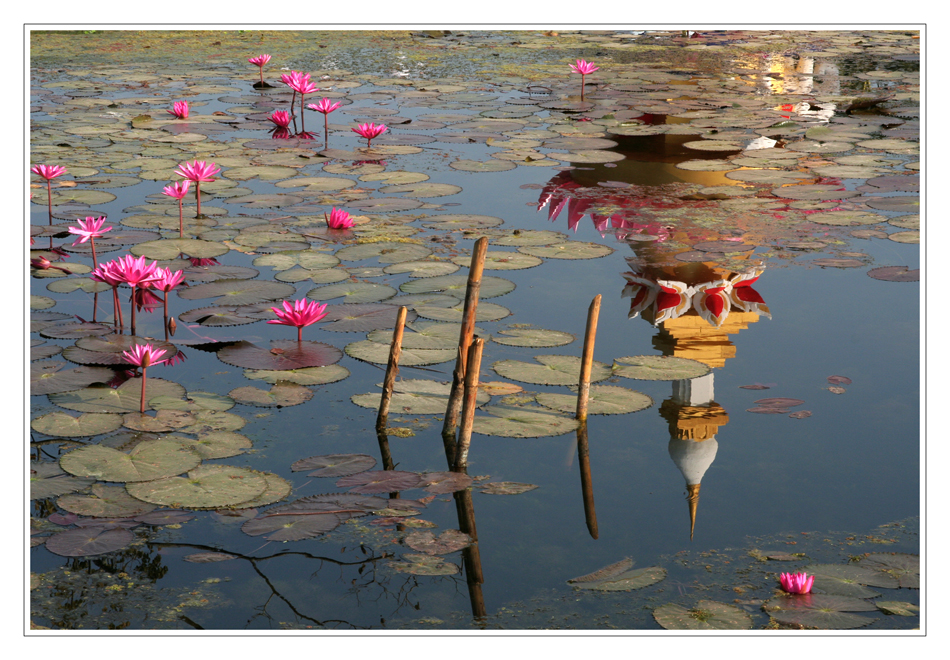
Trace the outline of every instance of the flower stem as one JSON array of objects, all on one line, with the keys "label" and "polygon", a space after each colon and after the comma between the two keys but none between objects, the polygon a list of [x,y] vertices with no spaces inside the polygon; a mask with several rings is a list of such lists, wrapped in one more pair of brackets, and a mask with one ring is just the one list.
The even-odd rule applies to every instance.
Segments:
[{"label": "flower stem", "polygon": [[[51,227],[52,223],[51,199],[51,180],[47,179],[48,193],[48,204],[49,224]],[[52,244],[52,237],[51,239],[51,246]]]},{"label": "flower stem", "polygon": [[298,342],[301,342],[302,340],[302,326],[298,326]]},{"label": "flower stem", "polygon": [[180,225],[180,238],[183,238],[183,206],[182,208],[183,199],[179,197],[179,203]]},{"label": "flower stem", "polygon": [[196,181],[196,191],[197,205],[196,218],[201,218],[200,203],[200,181]]},{"label": "flower stem", "polygon": [[94,263],[94,269],[97,268],[97,261],[94,240],[94,238],[90,237],[90,242],[92,253],[93,265]]},{"label": "flower stem", "polygon": [[136,335],[136,302],[134,298],[135,296],[136,286],[132,284],[132,294],[130,299],[131,305],[131,332],[133,336]]},{"label": "flower stem", "polygon": [[142,382],[140,402],[140,413],[144,414],[145,410],[145,401],[146,383],[146,379],[147,367],[143,365],[142,372]]}]

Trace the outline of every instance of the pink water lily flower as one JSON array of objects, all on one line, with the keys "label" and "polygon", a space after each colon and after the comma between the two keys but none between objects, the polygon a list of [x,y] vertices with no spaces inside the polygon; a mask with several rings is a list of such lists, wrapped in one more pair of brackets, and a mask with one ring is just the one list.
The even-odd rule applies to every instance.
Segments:
[{"label": "pink water lily flower", "polygon": [[288,301],[283,301],[283,309],[275,307],[271,308],[279,318],[266,323],[298,327],[298,342],[302,337],[302,328],[320,321],[326,314],[327,305],[308,300],[296,300],[292,306]]},{"label": "pink water lily flower", "polygon": [[213,162],[197,161],[181,164],[175,173],[195,183],[196,185],[196,192],[197,206],[196,217],[201,217],[200,206],[200,182],[215,182],[214,175],[222,171]]},{"label": "pink water lily flower", "polygon": [[85,220],[77,219],[78,227],[69,227],[68,232],[74,234],[79,237],[73,242],[73,246],[89,241],[91,246],[94,269],[97,265],[94,239],[103,236],[105,232],[110,231],[112,227],[102,227],[106,219],[104,216],[99,218],[90,217],[86,217]]},{"label": "pink water lily flower", "polygon": [[346,229],[353,226],[354,222],[349,214],[342,209],[332,208],[331,212],[328,217],[326,213],[324,213],[327,223],[327,224],[330,229]]},{"label": "pink water lily flower", "polygon": [[374,123],[360,124],[357,128],[351,128],[352,131],[367,139],[368,143],[368,149],[371,145],[371,140],[377,137],[387,130],[387,128],[384,124],[376,125]]},{"label": "pink water lily flower", "polygon": [[189,107],[187,101],[179,101],[174,103],[172,110],[167,110],[168,113],[173,115],[177,119],[186,119],[189,115]]},{"label": "pink water lily flower", "polygon": [[180,237],[183,237],[183,210],[182,206],[183,202],[183,198],[187,195],[190,185],[190,181],[186,179],[186,180],[174,183],[163,188],[163,194],[178,200],[180,223]]},{"label": "pink water lily flower", "polygon": [[267,118],[278,127],[286,129],[289,126],[291,119],[289,112],[279,110],[274,112]]},{"label": "pink water lily flower", "polygon": [[304,124],[304,102],[306,94],[315,92],[321,90],[313,84],[310,78],[310,74],[303,74],[299,72],[292,71],[285,82],[293,89],[295,93],[301,93],[301,99],[300,114],[301,122],[301,131],[305,131]]},{"label": "pink water lily flower", "polygon": [[587,75],[599,69],[600,68],[593,64],[582,59],[578,59],[575,64],[571,64],[570,66],[573,71],[582,75],[581,96],[581,101],[585,100],[584,99],[585,79]]},{"label": "pink water lily flower", "polygon": [[137,288],[156,279],[157,262],[154,261],[150,264],[146,264],[144,255],[137,258],[128,255],[112,262],[111,271],[113,276],[132,287],[131,326],[131,331],[134,336],[136,328],[136,316],[135,293]]},{"label": "pink water lily flower", "polygon": [[172,357],[168,352],[157,348],[148,343],[143,344],[137,344],[129,350],[123,352],[122,355],[128,363],[138,366],[142,368],[142,384],[140,402],[140,413],[144,414],[145,410],[145,398],[147,374],[147,369],[149,365],[165,362]]},{"label": "pink water lily flower", "polygon": [[260,86],[263,87],[264,86],[263,75],[263,68],[266,63],[270,61],[272,55],[266,54],[262,54],[258,56],[248,59],[248,62],[255,65],[259,67],[260,73]]},{"label": "pink water lily flower", "polygon": [[331,99],[324,97],[316,104],[308,104],[308,108],[324,114],[325,122],[325,143],[327,143],[328,137],[328,114],[339,108],[342,104],[338,102],[333,102]]},{"label": "pink water lily flower", "polygon": [[814,580],[814,576],[808,576],[807,573],[782,573],[780,576],[781,587],[787,592],[791,594],[805,594],[810,593]]},{"label": "pink water lily flower", "polygon": [[[66,168],[62,166],[48,165],[43,164],[31,167],[31,171],[47,181],[49,225],[52,225],[51,196],[51,183],[52,179],[59,177],[67,172]],[[50,238],[50,247],[52,247],[52,235]]]}]

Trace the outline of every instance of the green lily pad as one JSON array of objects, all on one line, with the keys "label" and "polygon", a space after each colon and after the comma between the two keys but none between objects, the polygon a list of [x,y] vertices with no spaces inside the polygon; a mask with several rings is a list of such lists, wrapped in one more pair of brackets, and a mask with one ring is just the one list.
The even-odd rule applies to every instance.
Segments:
[{"label": "green lily pad", "polygon": [[348,518],[348,516],[329,512],[321,513],[302,513],[295,515],[282,514],[278,515],[265,515],[249,520],[242,525],[242,532],[252,536],[262,536],[269,541],[294,541],[315,537],[333,530]]},{"label": "green lily pad", "polygon": [[[81,412],[104,413],[124,413],[140,411],[141,377],[131,378],[115,389],[105,386],[94,386],[75,391],[49,395],[50,402],[61,407]],[[145,394],[146,410],[150,409],[148,403],[153,397],[168,396],[178,398],[185,394],[185,389],[177,383],[156,378],[148,377]]]},{"label": "green lily pad", "polygon": [[[55,280],[49,283],[46,288],[49,292],[67,294],[77,290],[81,290],[85,293],[100,293],[110,290],[111,286],[103,282],[98,282],[88,278],[73,278],[67,279]],[[97,242],[97,252],[102,255],[102,253]]]},{"label": "green lily pad", "polygon": [[408,273],[411,277],[420,278],[425,278],[449,275],[458,271],[459,265],[450,262],[438,261],[411,261],[409,262],[402,262],[390,265],[383,269],[385,274],[395,274]]},{"label": "green lily pad", "polygon": [[340,259],[334,255],[314,250],[291,251],[279,252],[258,257],[252,262],[254,266],[269,266],[277,271],[286,271],[296,266],[309,270],[316,270],[332,268],[340,263]]},{"label": "green lily pad", "polygon": [[256,380],[262,380],[273,385],[278,381],[283,380],[307,386],[319,385],[337,382],[346,378],[350,375],[349,370],[339,365],[330,365],[321,367],[311,367],[281,371],[269,370],[258,370],[248,369],[243,373],[246,378]]},{"label": "green lily pad", "polygon": [[[412,349],[406,348],[401,351],[400,358],[400,365],[411,366],[421,366],[441,363],[455,359],[458,349]],[[356,359],[377,364],[388,364],[390,347],[385,344],[366,340],[347,344],[344,348],[347,355]]]},{"label": "green lily pad", "polygon": [[614,249],[602,244],[572,241],[541,246],[523,246],[518,248],[519,252],[541,258],[568,259],[590,259],[603,257],[613,253]]},{"label": "green lily pad", "polygon": [[[903,553],[874,553],[866,556],[858,565],[881,572],[898,580],[900,588],[919,588],[919,556]],[[870,582],[867,584],[875,584]]]},{"label": "green lily pad", "polygon": [[461,231],[470,230],[476,230],[501,225],[504,221],[499,217],[471,214],[444,214],[442,215],[434,215],[427,218],[423,225],[426,229],[432,229],[442,231],[450,231],[457,230]]},{"label": "green lily pad", "polygon": [[64,370],[68,363],[61,361],[46,360],[31,363],[30,368],[31,383],[30,388],[30,395],[40,395],[81,389],[95,383],[108,383],[115,375],[114,371],[107,368],[82,366],[72,369]]},{"label": "green lily pad", "polygon": [[535,347],[554,347],[568,344],[574,341],[575,336],[564,332],[535,328],[516,328],[514,329],[501,330],[492,336],[492,340],[500,344],[512,346]]},{"label": "green lily pad", "polygon": [[189,472],[186,477],[172,477],[145,482],[131,483],[126,486],[129,494],[140,500],[154,504],[178,508],[195,509],[222,508],[241,504],[262,494],[267,487],[267,482],[261,474],[245,468],[222,465],[200,466]]},{"label": "green lily pad", "polygon": [[280,188],[305,188],[301,192],[305,193],[312,192],[322,192],[339,191],[356,186],[355,180],[335,177],[319,177],[301,177],[280,181],[274,185]]},{"label": "green lily pad", "polygon": [[344,261],[360,261],[373,258],[378,258],[380,263],[389,264],[423,259],[432,252],[427,247],[413,243],[381,242],[347,246],[337,251],[335,256]]},{"label": "green lily pad", "polygon": [[190,426],[184,427],[179,430],[183,433],[196,434],[201,434],[210,433],[218,431],[237,431],[245,426],[246,421],[243,417],[227,412],[209,410],[205,410],[194,413],[195,423]]},{"label": "green lily pad", "polygon": [[[402,348],[417,349],[453,349],[458,346],[461,328],[461,324],[423,321],[417,321],[407,325],[408,331],[404,332],[401,344]],[[392,332],[387,329],[371,331],[367,336],[368,340],[390,345],[392,341]],[[475,327],[474,334],[484,338],[490,337],[482,329]]]},{"label": "green lily pad", "polygon": [[[390,405],[390,412],[411,415],[444,414],[448,405],[448,398],[451,387],[451,383],[420,379],[403,379],[395,382]],[[382,392],[359,394],[350,397],[354,404],[371,409],[378,409],[381,401]],[[476,395],[477,405],[483,405],[490,400],[490,395],[480,391]],[[453,357],[457,353],[453,350]]]},{"label": "green lily pad", "polygon": [[301,404],[313,398],[313,391],[299,384],[283,381],[278,381],[268,390],[250,386],[240,387],[229,392],[229,396],[239,403],[261,407],[287,407]]},{"label": "green lily pad", "polygon": [[[561,355],[541,355],[535,357],[536,363],[531,363],[512,360],[503,360],[495,363],[491,366],[499,375],[520,382],[547,385],[577,385],[579,380],[581,364],[580,357]],[[595,383],[611,377],[611,371],[609,366],[603,363],[594,361],[591,368],[591,377],[590,382]]]},{"label": "green lily pad", "polygon": [[473,423],[473,431],[479,434],[519,438],[557,436],[577,429],[578,423],[574,418],[561,415],[545,408],[498,405],[483,407],[486,416],[476,416]]},{"label": "green lily pad", "polygon": [[549,245],[557,243],[561,243],[569,240],[569,236],[563,233],[549,230],[515,230],[513,233],[492,238],[490,242],[496,245],[519,246],[528,246]]},{"label": "green lily pad", "polygon": [[628,591],[646,587],[661,581],[666,577],[667,571],[660,567],[648,567],[639,569],[629,569],[615,575],[607,575],[594,580],[585,580],[581,578],[577,578],[567,581],[574,587],[578,589],[587,589],[599,591]]},{"label": "green lily pad", "polygon": [[30,500],[56,497],[81,490],[95,483],[95,479],[75,477],[64,472],[56,462],[39,463],[33,462],[31,466],[30,481]]},{"label": "green lily pad", "polygon": [[840,596],[813,594],[779,596],[767,602],[763,607],[773,619],[781,623],[801,625],[806,628],[829,630],[858,628],[870,624],[874,619],[849,613],[875,611],[875,605],[865,600]]},{"label": "green lily pad", "polygon": [[154,510],[156,506],[137,499],[129,495],[123,486],[110,486],[100,483],[92,484],[89,494],[70,493],[57,499],[57,506],[69,512],[92,517],[115,518],[131,517],[144,514]]},{"label": "green lily pad", "polygon": [[[396,323],[399,307],[392,304],[370,303],[354,303],[350,304],[328,305],[321,329],[337,332],[367,332],[384,329],[393,329]],[[410,322],[416,318],[416,312],[409,310],[405,321]]]},{"label": "green lily pad", "polygon": [[219,280],[177,290],[179,297],[188,300],[194,300],[208,298],[217,298],[214,304],[227,306],[238,305],[247,305],[269,301],[273,301],[293,297],[296,293],[296,288],[289,284],[263,280]]},{"label": "green lily pad", "polygon": [[[429,180],[429,176],[420,172],[414,172],[399,170],[394,170],[386,172],[380,171],[365,174],[359,177],[360,181],[369,182],[384,182],[390,185],[400,185],[416,183]],[[328,171],[328,166],[323,169]]]},{"label": "green lily pad", "polygon": [[882,612],[888,615],[909,616],[918,616],[920,607],[911,603],[902,601],[875,601],[876,607]]},{"label": "green lily pad", "polygon": [[192,413],[204,410],[225,411],[234,407],[235,403],[230,397],[213,393],[196,391],[191,391],[186,394],[184,399],[180,398],[173,398],[162,396],[149,400],[150,407],[155,410],[183,411]]},{"label": "green lily pad", "polygon": [[[425,278],[406,282],[399,287],[402,292],[411,294],[441,292],[464,299],[469,275],[447,275],[445,276]],[[486,299],[500,296],[506,294],[515,289],[515,283],[507,279],[491,276],[482,276],[479,291],[479,299]]]},{"label": "green lily pad", "polygon": [[816,582],[821,578],[830,578],[860,585],[866,585],[887,588],[898,588],[898,582],[896,578],[859,565],[827,564],[807,566],[801,570],[807,574],[816,576]]},{"label": "green lily pad", "polygon": [[437,576],[442,575],[453,575],[459,573],[460,569],[457,565],[450,562],[446,562],[438,555],[432,555],[411,553],[407,553],[402,556],[402,561],[397,561],[388,563],[395,571],[417,575]]},{"label": "green lily pad", "polygon": [[695,360],[670,356],[644,356],[617,357],[614,364],[613,373],[618,376],[640,380],[680,380],[696,378],[709,373],[710,369],[707,365]]},{"label": "green lily pad", "polygon": [[472,544],[473,540],[468,534],[454,529],[444,530],[437,538],[433,532],[426,530],[417,531],[407,534],[403,541],[408,546],[415,550],[431,555],[443,555],[460,550]]},{"label": "green lily pad", "polygon": [[424,488],[427,492],[439,494],[453,493],[467,488],[472,485],[474,480],[466,474],[458,472],[446,471],[441,472],[426,472],[421,475],[420,487]]},{"label": "green lily pad", "polygon": [[296,168],[275,165],[271,166],[256,165],[247,167],[234,167],[227,170],[226,175],[227,178],[235,181],[246,181],[252,179],[259,179],[263,181],[276,181],[296,176],[298,172]]},{"label": "green lily pad", "polygon": [[144,432],[157,433],[172,431],[194,423],[194,417],[190,412],[171,410],[159,410],[155,416],[134,412],[123,415],[123,426],[130,429]]},{"label": "green lily pad", "polygon": [[254,472],[265,479],[265,490],[259,495],[249,500],[227,507],[231,509],[254,509],[276,503],[286,498],[291,492],[293,488],[291,483],[285,479],[273,473],[267,472]]},{"label": "green lily pad", "polygon": [[[594,385],[590,387],[588,406],[588,414],[625,414],[649,408],[654,402],[652,398],[639,392],[618,386],[604,385]],[[538,403],[546,407],[566,413],[574,413],[577,408],[577,396],[547,392],[540,392],[536,398]]]},{"label": "green lily pad", "polygon": [[196,258],[213,258],[227,253],[230,249],[219,243],[194,239],[180,238],[156,240],[133,245],[129,250],[135,256],[144,256],[150,259],[158,260],[177,259],[181,253]]},{"label": "green lily pad", "polygon": [[195,453],[182,448],[180,444],[167,440],[159,439],[140,443],[128,453],[98,445],[93,445],[80,448],[63,455],[60,459],[60,466],[67,472],[76,476],[116,482],[137,482],[150,481],[182,473],[192,469],[199,465],[201,460]]},{"label": "green lily pad", "polygon": [[378,302],[393,297],[398,291],[393,287],[383,284],[364,282],[352,282],[348,281],[310,289],[307,294],[308,298],[318,301],[327,301],[339,298],[344,298],[342,302],[348,304]]},{"label": "green lily pad", "polygon": [[231,431],[215,431],[199,434],[196,440],[178,435],[165,437],[167,439],[178,443],[183,447],[194,452],[203,460],[226,458],[238,455],[253,446],[251,440],[245,436]]},{"label": "green lily pad", "polygon": [[462,191],[461,187],[450,184],[426,182],[421,182],[412,184],[392,185],[381,188],[379,192],[385,194],[395,194],[404,193],[406,197],[415,198],[432,198],[453,195]]},{"label": "green lily pad", "polygon": [[449,167],[457,170],[471,172],[497,172],[510,170],[518,167],[514,163],[500,160],[482,161],[460,159],[449,163]]},{"label": "green lily pad", "polygon": [[747,613],[734,606],[708,600],[702,600],[693,609],[687,609],[679,605],[671,603],[659,607],[654,610],[654,618],[664,629],[679,630],[747,630],[753,627],[752,617]]},{"label": "green lily pad", "polygon": [[75,363],[120,366],[125,366],[129,364],[123,354],[135,346],[149,343],[158,350],[163,351],[163,355],[174,355],[178,350],[173,344],[159,340],[149,340],[130,335],[106,334],[102,335],[82,337],[76,341],[75,345],[66,347],[63,352],[63,356]]},{"label": "green lily pad", "polygon": [[[533,256],[515,252],[493,251],[488,251],[485,256],[484,268],[491,270],[508,270],[532,268],[543,263],[543,260]],[[469,266],[472,258],[462,255],[451,259],[454,263],[460,266]]]},{"label": "green lily pad", "polygon": [[824,225],[839,226],[854,226],[876,224],[884,222],[888,219],[886,216],[870,212],[862,211],[829,211],[808,216],[809,221]]}]

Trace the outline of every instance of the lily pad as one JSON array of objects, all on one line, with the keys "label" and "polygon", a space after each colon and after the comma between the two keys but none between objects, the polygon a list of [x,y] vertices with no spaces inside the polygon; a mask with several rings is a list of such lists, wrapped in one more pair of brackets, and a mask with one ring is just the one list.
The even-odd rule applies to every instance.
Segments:
[{"label": "lily pad", "polygon": [[[488,251],[485,256],[484,268],[491,270],[510,270],[531,268],[542,264],[543,260],[537,257],[525,254],[521,254],[516,252],[492,251]],[[469,266],[471,262],[471,258],[463,255],[451,259],[454,263],[460,266]]]},{"label": "lily pad", "polygon": [[[425,278],[406,282],[399,287],[402,292],[412,294],[442,292],[464,299],[469,275],[447,275],[445,276]],[[500,296],[506,294],[515,289],[515,283],[507,279],[491,276],[482,276],[479,291],[479,299],[486,299]]]},{"label": "lily pad", "polygon": [[183,238],[175,238],[144,242],[133,246],[128,250],[135,256],[144,256],[150,259],[157,260],[176,259],[182,254],[195,258],[213,258],[227,253],[230,249],[221,243]]},{"label": "lily pad", "polygon": [[383,284],[364,282],[347,282],[312,288],[306,295],[310,299],[323,302],[340,298],[344,298],[342,302],[348,304],[378,302],[396,296],[397,290],[393,287]]},{"label": "lily pad", "polygon": [[115,518],[130,517],[147,513],[155,509],[155,506],[132,497],[123,486],[108,486],[104,484],[98,483],[92,485],[89,494],[70,493],[57,499],[57,506],[69,512],[80,515],[96,517]]},{"label": "lily pad", "polygon": [[67,472],[76,476],[115,482],[140,482],[149,481],[183,473],[194,468],[200,464],[201,460],[196,453],[182,449],[180,444],[169,440],[159,439],[140,443],[128,453],[123,452],[99,445],[93,445],[80,448],[63,455],[60,459],[60,466]]},{"label": "lily pad", "polygon": [[[390,404],[390,411],[413,415],[444,414],[448,405],[448,398],[451,387],[450,383],[421,379],[403,379],[395,382]],[[357,405],[375,410],[379,408],[382,392],[352,395],[351,400]],[[482,405],[490,401],[490,396],[479,391],[476,396],[477,405]],[[457,349],[447,349],[445,356],[449,360],[457,354]],[[425,353],[424,349],[411,350],[411,354]],[[400,364],[409,364],[403,362],[401,355]]]},{"label": "lily pad", "polygon": [[415,550],[431,555],[442,555],[458,551],[472,544],[472,538],[467,534],[458,530],[449,529],[444,531],[437,537],[433,532],[426,530],[413,532],[407,535],[403,540],[405,544]]},{"label": "lily pad", "polygon": [[307,386],[319,385],[337,382],[346,378],[350,375],[349,370],[339,365],[330,365],[322,367],[311,367],[281,371],[269,370],[259,370],[249,369],[244,372],[244,376],[249,379],[258,380],[273,384],[281,380],[287,381]]},{"label": "lily pad", "polygon": [[81,490],[95,483],[95,479],[75,477],[64,472],[57,463],[48,462],[44,463],[35,463],[31,464],[30,481],[30,500],[56,497]]},{"label": "lily pad", "polygon": [[[321,329],[337,332],[368,332],[376,330],[393,329],[396,323],[399,307],[393,304],[367,303],[356,303],[352,304],[328,305]],[[416,312],[409,310],[406,317],[407,322],[413,321],[416,317]]]},{"label": "lily pad", "polygon": [[648,356],[644,355],[618,358],[614,362],[613,373],[618,376],[640,380],[681,380],[697,378],[710,372],[710,368],[706,365],[695,360],[670,356]]},{"label": "lily pad", "polygon": [[229,396],[239,403],[261,407],[288,407],[304,403],[313,397],[313,391],[299,384],[283,381],[279,381],[268,390],[251,386],[239,387],[229,392]]},{"label": "lily pad", "polygon": [[[50,401],[56,405],[70,410],[99,413],[124,413],[140,411],[141,385],[141,377],[131,378],[115,389],[105,386],[94,386],[75,391],[49,395]],[[145,392],[146,410],[150,409],[148,402],[154,397],[167,396],[178,398],[185,394],[185,389],[177,383],[156,378],[148,377]]]},{"label": "lily pad", "polygon": [[135,346],[149,343],[155,348],[162,351],[164,355],[177,353],[177,348],[171,343],[158,340],[149,340],[130,335],[103,334],[103,335],[83,337],[77,340],[74,346],[69,346],[64,349],[63,356],[75,363],[117,366],[129,366],[123,354]]},{"label": "lily pad", "polygon": [[573,241],[558,243],[542,246],[523,246],[518,248],[518,252],[543,258],[566,259],[588,259],[604,257],[614,252],[613,248],[601,244]]},{"label": "lily pad", "polygon": [[339,264],[340,260],[336,256],[315,250],[301,250],[297,251],[284,251],[258,257],[252,262],[254,266],[268,266],[278,271],[284,271],[297,266],[310,270],[315,270],[331,268]]},{"label": "lily pad", "polygon": [[664,629],[681,630],[747,630],[753,627],[752,617],[747,613],[734,606],[708,600],[701,600],[693,609],[687,609],[679,605],[671,603],[659,607],[654,610],[654,618]]},{"label": "lily pad", "polygon": [[196,391],[188,391],[184,398],[155,397],[149,401],[149,405],[155,410],[162,410],[192,412],[196,412],[204,410],[227,411],[234,407],[235,401],[229,397],[213,393]]},{"label": "lily pad", "polygon": [[334,364],[342,358],[342,351],[330,345],[313,341],[277,340],[270,342],[270,349],[259,347],[247,341],[236,342],[217,351],[217,358],[226,364],[249,369],[260,369],[276,371],[326,366]]},{"label": "lily pad", "polygon": [[499,217],[471,214],[445,214],[441,215],[434,215],[427,218],[423,224],[424,228],[442,231],[451,231],[455,230],[464,231],[473,231],[489,227],[494,227],[503,224],[504,221]]},{"label": "lily pad", "polygon": [[60,411],[55,411],[34,419],[31,423],[31,428],[36,431],[50,436],[71,437],[84,437],[93,436],[114,431],[122,426],[122,419],[119,415],[104,413],[85,413],[76,417]]},{"label": "lily pad", "polygon": [[557,414],[545,408],[497,405],[491,405],[484,408],[485,416],[476,416],[473,423],[473,431],[479,434],[517,438],[558,436],[576,429],[579,423],[572,417]]},{"label": "lily pad", "polygon": [[166,410],[159,410],[155,416],[134,412],[123,415],[123,426],[130,429],[146,432],[159,433],[175,430],[194,423],[194,418],[192,414],[186,411]]},{"label": "lily pad", "polygon": [[376,459],[366,454],[331,454],[311,457],[294,462],[291,466],[291,470],[295,472],[309,470],[315,470],[306,475],[312,477],[341,477],[348,476],[369,470],[376,465]]},{"label": "lily pad", "polygon": [[492,340],[500,344],[511,346],[534,347],[554,347],[568,344],[574,341],[575,335],[563,332],[538,328],[515,328],[513,329],[501,330],[492,336]]},{"label": "lily pad", "polygon": [[126,529],[109,529],[102,527],[88,527],[71,529],[56,533],[46,540],[45,548],[55,554],[68,557],[79,557],[101,555],[121,549],[131,544],[135,537],[133,533]]},{"label": "lily pad", "polygon": [[583,582],[583,578],[570,580],[568,582],[577,589],[587,589],[599,591],[628,591],[646,587],[661,581],[665,578],[667,573],[665,569],[660,567],[649,567],[638,569],[630,569],[615,575],[607,575],[598,579]]},{"label": "lily pad", "polygon": [[875,601],[876,607],[885,614],[903,616],[918,616],[920,608],[916,605],[903,601]]},{"label": "lily pad", "polygon": [[335,483],[338,488],[350,488],[351,493],[370,494],[396,492],[418,487],[421,480],[417,473],[391,470],[363,472],[351,476],[343,477]]},{"label": "lily pad", "polygon": [[[440,363],[455,359],[458,349],[412,349],[406,348],[401,351],[400,358],[400,366],[420,366]],[[377,364],[388,364],[390,347],[385,344],[367,340],[347,344],[344,348],[347,355],[356,359]],[[375,406],[369,407],[378,407],[378,400]]]},{"label": "lily pad", "polygon": [[473,479],[466,474],[458,472],[434,472],[422,473],[421,478],[420,487],[431,493],[443,494],[455,492],[466,489],[473,483]]},{"label": "lily pad", "polygon": [[850,613],[876,611],[876,607],[868,601],[849,597],[814,594],[802,594],[798,595],[780,596],[769,601],[763,606],[772,618],[781,623],[801,625],[806,628],[829,630],[858,628],[870,624],[874,619]]},{"label": "lily pad", "polygon": [[[512,360],[504,360],[494,363],[491,367],[500,375],[515,381],[546,385],[577,385],[579,380],[581,365],[580,357],[561,355],[542,355],[534,357],[537,363],[530,363]],[[611,376],[610,366],[595,360],[592,364],[590,382],[595,383],[606,379]]]},{"label": "lily pad", "polygon": [[[588,409],[588,414],[625,414],[649,408],[654,402],[652,398],[644,394],[623,387],[607,385],[591,385],[589,394]],[[541,392],[536,397],[539,404],[552,409],[567,413],[574,413],[577,408],[577,396],[547,392]]]},{"label": "lily pad", "polygon": [[538,485],[515,482],[506,482],[492,482],[481,484],[479,492],[487,494],[504,495],[516,495],[536,489]]},{"label": "lily pad", "polygon": [[[919,588],[919,556],[903,553],[874,553],[868,555],[860,562],[859,566],[882,572],[898,580],[900,588]],[[870,582],[867,584],[876,584]]]},{"label": "lily pad", "polygon": [[[415,307],[415,312],[420,316],[427,319],[457,323],[463,322],[464,314],[464,303],[450,307],[443,307],[432,305],[422,305]],[[511,311],[500,305],[480,301],[476,311],[475,322],[481,322],[496,321],[511,315]]]},{"label": "lily pad", "polygon": [[412,261],[408,262],[402,262],[390,265],[384,268],[384,273],[389,274],[395,274],[408,273],[411,277],[420,278],[436,277],[454,273],[459,269],[459,265],[451,262],[439,261]]},{"label": "lily pad", "polygon": [[220,280],[197,285],[178,290],[179,297],[188,300],[194,300],[208,298],[217,298],[215,305],[247,305],[293,297],[296,293],[296,288],[289,284],[279,282],[262,280]]},{"label": "lily pad", "polygon": [[189,472],[186,477],[173,477],[144,482],[126,484],[126,488],[133,497],[154,504],[178,508],[195,509],[222,508],[240,504],[256,497],[264,492],[267,486],[266,480],[261,474],[245,468],[222,465],[200,466]]},{"label": "lily pad", "polygon": [[292,541],[315,537],[333,530],[349,517],[325,511],[325,513],[302,513],[297,515],[283,514],[256,517],[244,523],[241,528],[244,533],[253,536],[265,535],[264,538],[270,541]]}]

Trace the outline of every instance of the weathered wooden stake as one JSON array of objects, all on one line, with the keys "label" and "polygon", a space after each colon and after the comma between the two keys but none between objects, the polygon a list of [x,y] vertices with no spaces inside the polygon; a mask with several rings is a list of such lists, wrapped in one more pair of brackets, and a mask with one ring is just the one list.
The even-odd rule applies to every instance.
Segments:
[{"label": "weathered wooden stake", "polygon": [[383,384],[381,400],[376,423],[376,429],[378,433],[384,433],[387,427],[389,409],[395,378],[398,373],[398,363],[401,352],[401,345],[407,311],[406,306],[401,306],[398,312],[385,376]]},{"label": "weathered wooden stake", "polygon": [[464,470],[467,466],[467,460],[471,437],[475,409],[477,405],[476,400],[479,382],[479,373],[484,340],[476,336],[470,346],[468,352],[464,382],[464,392],[457,446],[455,453],[455,461],[454,466],[455,470]]},{"label": "weathered wooden stake", "polygon": [[462,395],[462,388],[469,348],[473,336],[481,281],[488,241],[488,237],[482,237],[475,242],[470,268],[463,311],[463,320],[460,332],[459,347],[442,433],[448,461],[451,466],[454,462],[453,454],[455,448],[456,428]]},{"label": "weathered wooden stake", "polygon": [[601,297],[599,293],[593,300],[589,308],[580,372],[576,419],[584,423],[587,418],[587,414],[591,371],[599,311],[601,303]]},{"label": "weathered wooden stake", "polygon": [[586,420],[581,422],[577,430],[577,444],[582,490],[582,496],[586,523],[590,534],[594,539],[598,539],[598,528],[593,494],[588,442],[587,425]]}]

